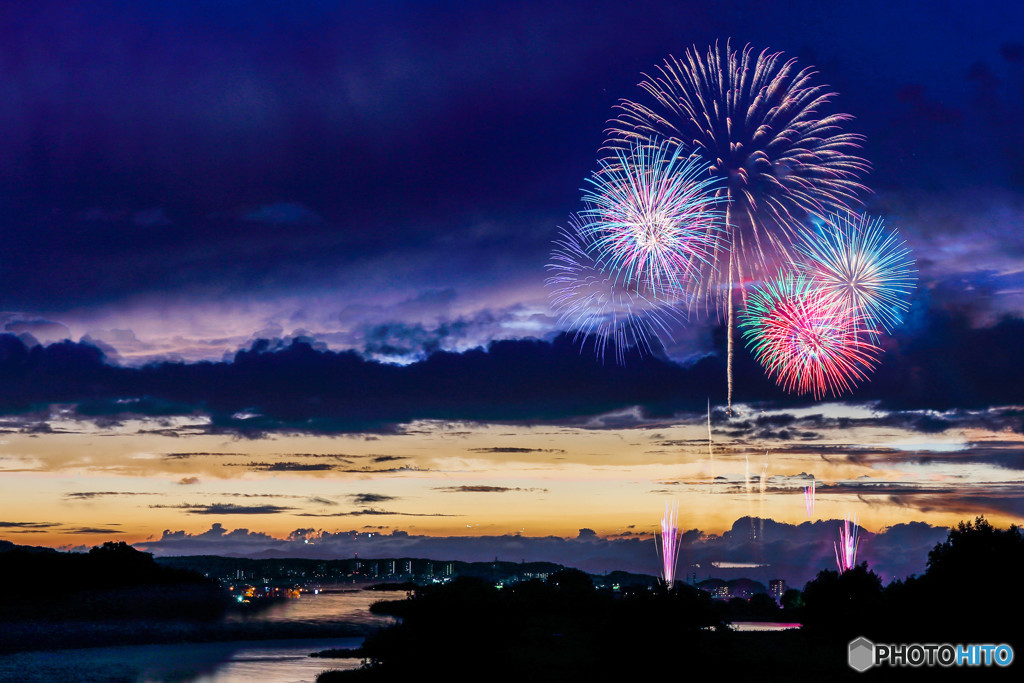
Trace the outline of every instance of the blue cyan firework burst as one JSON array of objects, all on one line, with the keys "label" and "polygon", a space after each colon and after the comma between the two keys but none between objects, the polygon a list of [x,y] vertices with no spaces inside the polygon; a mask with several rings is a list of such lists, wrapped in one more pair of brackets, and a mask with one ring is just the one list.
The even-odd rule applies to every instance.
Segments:
[{"label": "blue cyan firework burst", "polygon": [[909,309],[909,298],[917,280],[912,254],[894,230],[886,230],[882,218],[872,219],[866,215],[848,212],[830,215],[814,229],[803,234],[796,247],[801,258],[796,262],[803,275],[824,291],[837,297],[855,312],[852,319],[864,323],[866,328],[891,332],[901,324],[903,314]]},{"label": "blue cyan firework burst", "polygon": [[680,292],[693,289],[702,269],[713,259],[723,232],[725,197],[715,195],[717,180],[708,174],[706,164],[686,157],[677,144],[638,144],[627,150],[616,150],[613,160],[601,160],[599,170],[588,179],[590,187],[584,191],[585,208],[580,215],[598,257],[620,283],[634,283],[661,300],[680,300]]}]

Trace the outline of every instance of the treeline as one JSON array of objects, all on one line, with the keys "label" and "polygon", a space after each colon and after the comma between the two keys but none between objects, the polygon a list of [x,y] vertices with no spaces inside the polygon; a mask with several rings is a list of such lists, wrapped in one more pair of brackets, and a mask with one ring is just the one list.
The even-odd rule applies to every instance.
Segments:
[{"label": "treeline", "polygon": [[[418,587],[410,599],[377,603],[372,611],[401,617],[400,623],[367,638],[360,654],[372,661],[373,680],[386,680],[426,672],[442,674],[450,681],[477,674],[486,679],[542,675],[541,680],[581,680],[590,672],[609,673],[623,662],[605,657],[607,653],[672,647],[672,643],[703,628],[720,625],[720,614],[709,594],[684,584],[670,591],[627,590],[619,597],[609,590],[596,590],[589,575],[574,569],[563,569],[549,576],[545,582],[535,578],[498,589],[490,582],[475,577],[460,577],[448,584]],[[619,668],[620,675],[628,674],[631,664]]]},{"label": "treeline", "polygon": [[[419,587],[408,600],[378,603],[373,610],[401,617],[401,622],[367,638],[359,654],[368,661],[361,670],[323,673],[319,682],[408,680],[410,676],[440,676],[447,680],[531,681],[630,680],[683,672],[726,674],[727,678],[765,681],[820,680],[857,680],[858,673],[847,667],[847,644],[859,635],[880,643],[1009,643],[1019,649],[1020,630],[1015,621],[1024,605],[1019,576],[1024,562],[1024,538],[1017,526],[1003,531],[980,519],[960,524],[930,553],[926,573],[884,586],[865,563],[842,574],[825,569],[801,591],[787,591],[781,609],[765,594],[721,604],[694,587],[680,583],[671,590],[622,587],[622,592],[595,589],[589,576],[573,569],[556,572],[544,582],[533,580],[499,589],[480,579],[461,578],[447,585]],[[772,633],[731,632],[726,623],[744,618],[773,619],[781,617],[803,623],[800,630]]]},{"label": "treeline", "polygon": [[217,581],[192,571],[164,566],[154,561],[151,554],[138,551],[123,542],[108,542],[85,553],[58,552],[18,546],[5,546],[0,552],[0,619],[84,619],[139,617],[179,618],[214,618],[220,616],[231,600]]},{"label": "treeline", "polygon": [[833,570],[823,571],[805,586],[801,599],[800,619],[808,631],[834,637],[864,636],[876,642],[903,642],[911,633],[915,642],[1010,643],[1021,640],[1022,630],[1017,620],[1024,609],[1024,583],[1021,572],[1024,562],[1024,536],[1018,526],[998,530],[980,516],[973,522],[962,522],[949,532],[946,540],[930,551],[926,570],[922,575],[894,581],[884,588],[879,577],[864,563],[841,574]]}]

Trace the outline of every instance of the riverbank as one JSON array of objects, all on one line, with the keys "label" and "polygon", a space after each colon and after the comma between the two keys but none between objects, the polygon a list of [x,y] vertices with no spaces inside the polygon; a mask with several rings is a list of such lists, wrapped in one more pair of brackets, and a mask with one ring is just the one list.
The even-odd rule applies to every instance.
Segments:
[{"label": "riverbank", "polygon": [[51,683],[55,681],[74,681],[78,683],[133,681],[186,683],[191,680],[206,683],[279,683],[283,681],[313,683],[322,672],[359,668],[361,660],[321,660],[309,657],[310,652],[333,648],[359,648],[362,638],[335,638],[331,639],[307,639],[243,641],[106,647],[55,651],[43,650],[0,656],[0,680],[24,683]]}]

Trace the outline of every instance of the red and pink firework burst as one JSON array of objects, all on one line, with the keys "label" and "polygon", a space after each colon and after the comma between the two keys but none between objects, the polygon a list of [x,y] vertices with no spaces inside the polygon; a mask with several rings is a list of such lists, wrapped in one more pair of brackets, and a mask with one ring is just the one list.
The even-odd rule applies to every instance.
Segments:
[{"label": "red and pink firework burst", "polygon": [[866,330],[865,324],[844,301],[814,286],[812,282],[790,272],[753,289],[748,299],[747,308],[741,318],[740,326],[756,359],[773,379],[787,391],[802,394],[811,392],[816,399],[829,392],[836,396],[849,391],[874,368],[881,349],[871,341],[872,336],[859,333]]}]

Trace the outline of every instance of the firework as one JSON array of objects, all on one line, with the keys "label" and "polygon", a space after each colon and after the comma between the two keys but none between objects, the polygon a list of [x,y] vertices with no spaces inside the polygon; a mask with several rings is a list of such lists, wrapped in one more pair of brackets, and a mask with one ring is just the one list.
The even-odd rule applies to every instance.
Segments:
[{"label": "firework", "polygon": [[593,236],[577,217],[570,217],[568,228],[561,228],[547,268],[551,274],[545,283],[551,288],[550,296],[552,307],[559,316],[559,322],[576,331],[576,340],[580,341],[590,335],[595,336],[595,353],[603,359],[608,345],[612,345],[618,362],[623,362],[626,349],[635,348],[641,353],[651,353],[655,341],[660,345],[662,335],[668,335],[671,323],[679,321],[680,316],[676,308],[659,299],[637,282],[624,282],[595,252]]},{"label": "firework", "polygon": [[803,491],[806,514],[808,518],[812,517],[814,513],[815,501],[815,482],[813,478],[809,486],[804,488]]},{"label": "firework", "polygon": [[627,153],[616,149],[614,161],[602,160],[598,171],[589,178],[590,188],[584,192],[583,200],[587,208],[580,215],[587,221],[586,230],[594,236],[594,247],[600,259],[613,271],[620,282],[634,282],[648,291],[663,294],[664,298],[675,299],[695,282],[702,268],[714,258],[724,214],[715,207],[724,201],[713,192],[717,179],[707,176],[707,165],[681,155],[681,149],[677,144],[662,143],[658,145],[636,145]]},{"label": "firework", "polygon": [[915,282],[914,262],[908,249],[895,233],[884,228],[882,219],[870,220],[867,214],[845,213],[831,215],[813,231],[805,232],[795,249],[805,258],[796,263],[803,273],[826,291],[841,299],[871,327],[880,327],[890,332],[900,324],[903,315],[909,307],[908,299]]},{"label": "firework", "polygon": [[673,586],[675,577],[679,548],[681,543],[682,529],[677,526],[678,508],[678,502],[665,503],[665,513],[661,521],[660,547],[658,542],[659,536],[655,537],[656,547],[662,562],[662,577],[669,589]]},{"label": "firework", "polygon": [[822,115],[834,94],[824,85],[814,85],[814,70],[797,68],[795,59],[785,60],[780,53],[754,52],[750,45],[737,52],[727,43],[709,48],[703,57],[694,46],[680,59],[669,56],[653,76],[646,76],[639,85],[651,101],[647,104],[623,99],[617,106],[618,116],[610,122],[605,148],[612,151],[668,139],[709,166],[709,175],[720,180],[715,193],[728,200],[724,225],[726,248],[717,250],[702,279],[706,296],[725,304],[728,329],[728,401],[731,415],[734,287],[743,285],[747,276],[762,280],[790,260],[795,227],[808,216],[820,216],[858,204],[858,194],[867,190],[857,179],[870,168],[866,161],[852,153],[861,146],[863,136],[842,132],[842,125],[852,117],[846,114]]},{"label": "firework", "polygon": [[748,306],[739,324],[756,359],[786,392],[811,393],[818,399],[828,391],[837,396],[852,389],[874,366],[881,351],[866,335],[859,334],[858,330],[868,329],[842,301],[815,288],[812,282],[790,272],[753,289],[748,299]]},{"label": "firework", "polygon": [[787,257],[795,228],[803,218],[859,203],[857,194],[867,189],[856,179],[870,167],[865,160],[851,153],[862,144],[863,136],[841,132],[841,125],[852,117],[845,114],[820,115],[835,93],[813,82],[813,69],[797,70],[795,59],[784,60],[781,54],[764,51],[756,55],[748,44],[741,52],[730,48],[728,41],[723,48],[717,44],[702,57],[695,47],[687,50],[682,60],[670,56],[657,70],[659,75],[643,79],[639,86],[654,100],[650,105],[624,100],[618,104],[619,116],[611,121],[606,148],[620,151],[638,143],[653,144],[655,140],[671,141],[708,165],[710,175],[722,181],[717,191],[726,196],[732,219],[726,227],[733,255],[739,258],[735,267],[753,275],[777,252]]},{"label": "firework", "polygon": [[857,517],[854,516],[851,527],[851,521],[848,515],[845,516],[843,525],[839,531],[839,539],[838,543],[834,543],[834,547],[837,564],[840,572],[841,573],[853,568],[856,564],[856,555],[859,542],[857,536]]}]

